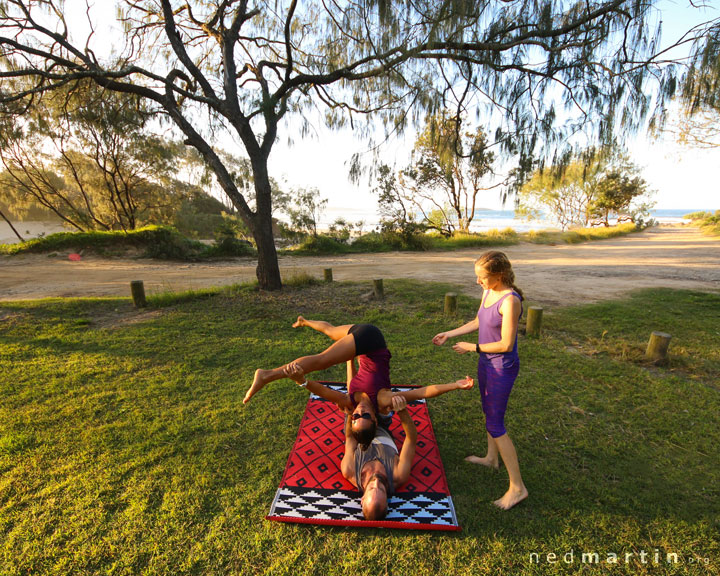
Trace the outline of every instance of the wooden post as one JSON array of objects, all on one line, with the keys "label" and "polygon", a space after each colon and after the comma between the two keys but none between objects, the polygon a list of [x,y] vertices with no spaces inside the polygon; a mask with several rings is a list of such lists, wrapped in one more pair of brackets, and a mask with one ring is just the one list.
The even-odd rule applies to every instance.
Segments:
[{"label": "wooden post", "polygon": [[383,279],[373,279],[374,289],[374,295],[376,299],[384,299],[384,294]]},{"label": "wooden post", "polygon": [[543,308],[534,306],[533,307],[529,307],[528,312],[526,327],[526,336],[539,336],[541,329]]},{"label": "wooden post", "polygon": [[325,282],[332,282],[333,280],[333,275],[332,268],[325,268],[324,271],[324,278]]},{"label": "wooden post", "polygon": [[668,350],[671,338],[671,335],[666,333],[655,331],[651,333],[646,352],[646,358],[653,361],[657,365],[666,364],[668,361]]},{"label": "wooden post", "polygon": [[134,304],[136,308],[141,308],[146,307],[147,303],[145,294],[143,281],[139,280],[134,280],[136,281],[131,281],[131,292]]},{"label": "wooden post", "polygon": [[457,306],[457,294],[450,292],[445,294],[444,305],[444,311],[445,315],[452,315],[456,314]]}]

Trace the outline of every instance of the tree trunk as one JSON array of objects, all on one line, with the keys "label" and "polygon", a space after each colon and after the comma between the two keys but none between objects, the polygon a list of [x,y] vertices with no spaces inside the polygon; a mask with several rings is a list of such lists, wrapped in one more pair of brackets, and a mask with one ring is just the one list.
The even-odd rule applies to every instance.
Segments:
[{"label": "tree trunk", "polygon": [[7,223],[12,230],[21,242],[25,242],[24,238],[23,238],[15,228],[11,222],[5,215],[1,210],[0,213],[0,217],[7,222]]},{"label": "tree trunk", "polygon": [[278,290],[282,288],[282,283],[272,229],[271,198],[270,182],[267,170],[267,158],[254,159],[250,158],[252,163],[257,206],[252,229],[253,235],[256,242],[258,254],[258,262],[256,274],[260,288],[264,290]]},{"label": "tree trunk", "polygon": [[276,249],[272,232],[272,225],[270,219],[264,219],[256,217],[253,235],[257,246],[258,256],[258,262],[256,274],[260,288],[264,290],[278,290],[282,288]]}]

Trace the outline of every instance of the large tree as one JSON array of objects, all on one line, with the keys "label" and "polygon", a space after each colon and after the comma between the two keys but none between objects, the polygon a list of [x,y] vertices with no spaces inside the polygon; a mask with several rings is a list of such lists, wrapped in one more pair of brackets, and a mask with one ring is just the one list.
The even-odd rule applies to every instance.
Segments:
[{"label": "large tree", "polygon": [[664,87],[667,95],[675,97],[679,106],[669,109],[662,109],[654,119],[655,135],[668,134],[675,138],[679,144],[692,148],[713,149],[720,147],[720,18],[700,26],[692,47],[689,63],[683,70],[678,82],[674,74],[669,75]]},{"label": "large tree", "polygon": [[609,149],[589,149],[574,155],[568,160],[547,168],[537,169],[529,180],[523,185],[516,213],[530,219],[542,219],[548,216],[557,222],[563,230],[573,226],[587,226],[591,218],[601,218],[607,227],[610,214],[621,215],[631,211],[631,203],[649,192],[648,185],[640,175],[640,169],[632,163],[625,151]]},{"label": "large tree", "polygon": [[[406,201],[422,215],[425,223],[445,234],[452,234],[456,229],[467,234],[474,215],[479,192],[502,185],[498,183],[484,187],[484,177],[491,173],[495,155],[488,148],[488,140],[485,132],[480,126],[472,132],[465,132],[461,118],[444,113],[428,117],[425,128],[416,141],[413,151],[413,159],[410,165],[400,172],[398,180]],[[430,212],[441,214],[440,222],[433,224]]]},{"label": "large tree", "polygon": [[146,129],[152,115],[137,96],[107,92],[87,79],[74,85],[36,96],[36,102],[22,115],[5,115],[5,129],[0,135],[0,164],[6,169],[0,175],[0,200],[12,206],[16,211],[39,205],[76,230],[130,230],[147,223],[167,223],[180,201],[179,195],[171,192],[175,187],[177,174],[185,156],[185,147],[162,138]]},{"label": "large tree", "polygon": [[[357,117],[377,111],[390,130],[400,129],[415,117],[413,109],[439,110],[450,100],[462,108],[477,94],[480,104],[495,110],[499,122],[494,133],[506,150],[520,156],[523,167],[540,146],[558,137],[556,117],[568,118],[571,130],[591,119],[599,137],[609,138],[618,117],[626,125],[640,122],[650,103],[643,86],[658,38],[652,22],[652,1],[608,0],[587,2],[548,0],[421,0],[414,2],[378,0],[335,2],[283,0],[128,0],[118,3],[126,42],[105,56],[96,37],[78,38],[65,14],[61,0],[0,0],[0,102],[18,102],[86,77],[109,90],[135,94],[155,103],[184,134],[185,142],[198,150],[251,230],[258,247],[257,277],[262,288],[277,289],[281,284],[271,225],[271,190],[267,161],[286,116],[302,120],[308,107],[323,106],[329,124],[358,126]],[[225,129],[240,141],[251,163],[256,199],[254,210],[239,190],[215,148],[217,131]],[[11,81],[21,77],[32,79],[32,89],[17,89]]]}]

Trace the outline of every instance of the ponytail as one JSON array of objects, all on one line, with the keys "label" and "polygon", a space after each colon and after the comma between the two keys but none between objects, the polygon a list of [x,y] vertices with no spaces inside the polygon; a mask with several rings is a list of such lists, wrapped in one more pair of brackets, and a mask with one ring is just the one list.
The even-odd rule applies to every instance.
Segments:
[{"label": "ponytail", "polygon": [[510,262],[506,255],[502,252],[496,251],[488,251],[483,254],[476,260],[475,265],[480,265],[489,273],[496,274],[500,274],[503,283],[511,287],[511,289],[519,295],[521,301],[524,300],[524,295],[522,290],[515,285],[515,275]]}]

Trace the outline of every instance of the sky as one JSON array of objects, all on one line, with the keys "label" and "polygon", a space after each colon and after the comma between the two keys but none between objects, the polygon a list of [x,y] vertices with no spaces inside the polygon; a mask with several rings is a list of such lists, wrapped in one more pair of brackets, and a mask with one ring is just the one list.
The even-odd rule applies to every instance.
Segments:
[{"label": "sky", "polygon": [[[297,138],[292,146],[287,144],[285,133],[281,132],[271,155],[269,165],[270,174],[282,183],[285,190],[300,187],[316,187],[328,202],[325,219],[331,221],[340,215],[353,222],[361,219],[370,220],[377,211],[377,198],[371,193],[372,184],[366,177],[356,186],[348,180],[349,162],[355,152],[367,152],[368,142],[355,137],[351,130],[331,131],[316,121],[314,134],[302,140]],[[641,136],[627,144],[633,159],[642,170],[642,174],[655,192],[653,199],[658,209],[720,209],[717,169],[720,164],[720,148],[710,151],[688,150],[671,141],[653,141]],[[708,8],[702,11],[689,8],[689,0],[662,0],[658,5],[663,11],[663,42],[669,43],[677,39],[694,24],[720,15],[720,0],[706,1]],[[406,165],[414,140],[414,132],[408,130],[404,135],[391,141],[384,146],[381,153],[384,162],[399,168]],[[492,209],[503,209],[498,192],[491,191],[477,201],[479,206]],[[81,0],[66,0],[66,10],[74,13],[70,20],[77,22],[84,20],[84,14],[77,12],[85,3]],[[96,0],[91,13],[107,19],[109,12],[100,0]],[[234,144],[227,142],[225,148],[232,149]],[[504,208],[512,209],[511,199]]]},{"label": "sky", "polygon": [[[366,151],[367,143],[357,139],[349,132],[335,132],[318,127],[317,136],[290,147],[279,141],[272,153],[270,170],[277,177],[283,175],[291,186],[317,187],[323,197],[328,198],[328,213],[341,215],[347,212],[351,221],[354,215],[376,210],[377,201],[366,178],[358,187],[348,182],[348,163],[353,153]],[[657,140],[641,135],[628,142],[628,148],[636,165],[642,170],[642,175],[655,192],[652,197],[657,209],[720,209],[720,184],[717,179],[720,165],[720,148],[711,151],[684,148],[671,139]],[[690,9],[688,0],[664,0],[658,4],[663,12],[663,42],[671,43],[679,38],[695,24],[720,16],[720,0],[707,1],[707,10]],[[405,166],[414,141],[414,132],[408,131],[401,139],[390,142],[381,155],[387,164],[397,163],[398,168]],[[478,201],[478,205],[490,209],[512,209],[513,201],[509,199],[504,207],[497,191],[490,191]]]}]

